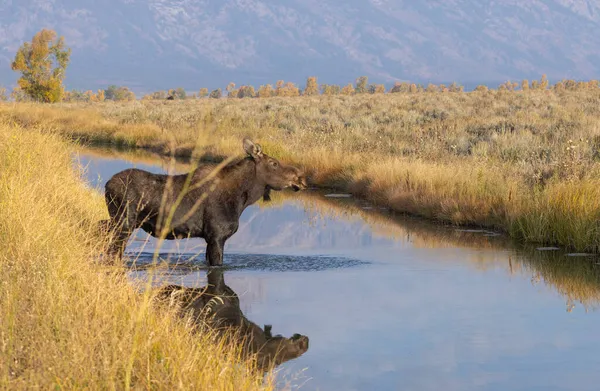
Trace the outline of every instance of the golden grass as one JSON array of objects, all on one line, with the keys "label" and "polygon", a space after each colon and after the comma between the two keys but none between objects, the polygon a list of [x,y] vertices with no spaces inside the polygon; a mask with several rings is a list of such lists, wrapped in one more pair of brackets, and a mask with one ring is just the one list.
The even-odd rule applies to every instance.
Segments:
[{"label": "golden grass", "polygon": [[166,101],[143,101],[123,103],[41,105],[13,104],[0,107],[0,117],[31,129],[48,126],[65,135],[98,143],[108,142],[145,148],[165,154],[212,157],[241,153],[241,138],[248,135],[261,143],[267,153],[305,168],[316,185],[334,187],[396,210],[456,224],[485,226],[503,230],[522,240],[562,245],[579,251],[598,251],[600,239],[596,222],[599,216],[597,183],[600,176],[600,88],[580,91],[495,91],[464,93],[429,93],[287,98]]},{"label": "golden grass", "polygon": [[85,187],[73,168],[68,148],[57,136],[39,127],[40,132],[27,132],[15,125],[0,122],[0,238],[2,245],[0,256],[0,389],[201,389],[232,390],[272,388],[270,379],[263,383],[262,377],[251,371],[251,364],[238,364],[239,352],[232,347],[213,342],[209,334],[197,335],[169,310],[152,305],[151,289],[142,293],[129,283],[124,273],[102,267],[93,262],[103,245],[95,232],[96,223],[106,215],[103,197]]}]

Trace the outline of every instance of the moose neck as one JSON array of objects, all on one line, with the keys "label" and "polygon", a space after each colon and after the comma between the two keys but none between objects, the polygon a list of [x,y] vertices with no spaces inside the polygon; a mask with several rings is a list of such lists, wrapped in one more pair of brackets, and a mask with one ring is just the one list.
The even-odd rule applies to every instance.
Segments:
[{"label": "moose neck", "polygon": [[236,199],[241,200],[241,209],[242,211],[248,206],[256,202],[263,196],[266,187],[266,183],[257,177],[256,163],[250,158],[246,158],[237,164],[232,173],[233,174],[235,187],[232,189]]}]

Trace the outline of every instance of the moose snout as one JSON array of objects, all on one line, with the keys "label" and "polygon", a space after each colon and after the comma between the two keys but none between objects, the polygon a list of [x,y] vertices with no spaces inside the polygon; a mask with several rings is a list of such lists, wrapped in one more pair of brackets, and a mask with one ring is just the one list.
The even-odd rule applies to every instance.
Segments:
[{"label": "moose snout", "polygon": [[309,338],[306,336],[295,333],[291,338],[291,340],[295,342],[300,349],[304,351],[307,351],[309,346]]},{"label": "moose snout", "polygon": [[290,187],[292,187],[294,191],[297,191],[307,189],[307,184],[305,176],[301,174],[294,176],[293,180],[291,182]]}]

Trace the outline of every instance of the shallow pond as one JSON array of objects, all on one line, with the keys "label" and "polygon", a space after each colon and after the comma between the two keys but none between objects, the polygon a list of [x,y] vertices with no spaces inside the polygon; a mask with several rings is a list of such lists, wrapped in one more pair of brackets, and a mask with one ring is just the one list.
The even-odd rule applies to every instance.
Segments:
[{"label": "shallow pond", "polygon": [[[600,299],[600,259],[588,256],[569,256],[559,249],[522,248],[511,243],[506,237],[489,232],[430,224],[414,218],[399,217],[351,198],[311,190],[298,193],[279,192],[272,202],[253,205],[242,214],[239,231],[225,244],[225,282],[239,295],[245,316],[258,324],[273,324],[273,332],[289,336],[297,332],[310,337],[310,349],[302,356],[279,367],[281,383],[310,390],[597,390],[600,386],[600,312],[595,309]],[[111,175],[125,168],[136,167],[156,172],[186,172],[185,162],[171,166],[167,160],[139,152],[134,154],[103,150],[80,150],[74,154],[77,163],[85,166],[90,186],[102,188]],[[162,281],[193,286],[205,285],[204,240],[166,241],[159,254],[169,265],[159,270]],[[157,242],[139,230],[126,249],[134,267],[130,273],[132,279],[143,279],[147,272],[143,267],[152,262]]]}]

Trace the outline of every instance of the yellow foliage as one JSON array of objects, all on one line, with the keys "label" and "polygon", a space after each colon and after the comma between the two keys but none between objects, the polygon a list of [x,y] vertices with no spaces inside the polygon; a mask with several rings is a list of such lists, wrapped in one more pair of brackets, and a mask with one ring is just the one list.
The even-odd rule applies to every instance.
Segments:
[{"label": "yellow foliage", "polygon": [[275,92],[276,96],[285,97],[295,97],[300,95],[300,91],[299,90],[294,83],[290,82],[286,82],[285,85],[282,80],[281,80],[277,82],[277,87]]},{"label": "yellow foliage", "polygon": [[313,76],[312,77],[308,77],[305,89],[303,93],[303,95],[310,96],[318,95],[319,93],[317,78]]},{"label": "yellow foliage", "polygon": [[341,94],[344,95],[353,95],[355,92],[354,86],[350,83],[349,83],[341,89]]},{"label": "yellow foliage", "polygon": [[[12,70],[23,73],[21,77],[17,82],[21,90],[32,99],[41,102],[59,102],[62,98],[64,91],[62,83],[65,70],[68,64],[71,50],[65,48],[63,37],[56,39],[56,33],[52,30],[44,29],[34,35],[31,43],[26,42],[19,49],[12,64]],[[52,68],[53,60],[56,62],[57,66]]]},{"label": "yellow foliage", "polygon": [[381,94],[385,93],[385,86],[382,84],[378,84],[375,86],[374,93],[377,94]]},{"label": "yellow foliage", "polygon": [[271,85],[269,84],[265,85],[261,85],[258,90],[258,92],[257,94],[259,98],[266,98],[274,96],[274,91]]}]

